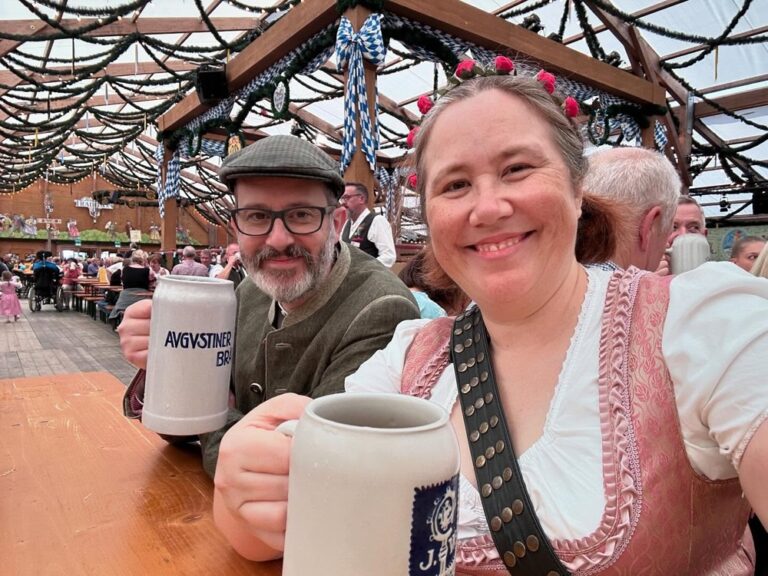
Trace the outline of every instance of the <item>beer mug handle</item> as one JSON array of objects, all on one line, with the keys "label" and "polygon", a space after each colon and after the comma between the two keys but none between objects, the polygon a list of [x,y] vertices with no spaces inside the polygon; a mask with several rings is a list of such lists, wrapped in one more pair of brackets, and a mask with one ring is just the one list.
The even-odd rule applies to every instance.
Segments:
[{"label": "beer mug handle", "polygon": [[291,437],[295,436],[296,427],[298,423],[298,419],[292,419],[294,420],[289,420],[282,423],[275,428],[275,431],[279,432],[286,436]]}]

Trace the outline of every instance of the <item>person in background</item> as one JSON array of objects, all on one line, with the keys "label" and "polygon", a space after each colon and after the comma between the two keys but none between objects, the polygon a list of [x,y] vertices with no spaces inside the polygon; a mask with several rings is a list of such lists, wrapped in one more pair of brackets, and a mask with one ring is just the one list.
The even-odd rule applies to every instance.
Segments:
[{"label": "person in background", "polygon": [[170,274],[168,270],[162,266],[161,257],[156,254],[151,256],[149,263],[151,269],[155,276],[158,277],[166,276]]},{"label": "person in background", "polygon": [[81,270],[75,258],[68,258],[63,267],[63,272],[61,282],[64,298],[64,305],[65,309],[70,309],[72,297],[72,293],[78,289],[77,279],[81,277]]},{"label": "person in background", "polygon": [[[535,77],[479,75],[446,92],[422,119],[412,158],[437,270],[429,272],[461,287],[476,305],[457,317],[401,322],[390,344],[345,380],[347,393],[370,392],[407,394],[422,397],[448,410],[461,447],[455,572],[459,574],[505,574],[518,565],[531,574],[649,575],[692,574],[750,575],[754,554],[744,536],[751,506],[763,520],[768,520],[768,385],[765,375],[768,341],[768,283],[737,271],[729,262],[710,262],[670,279],[634,268],[613,272],[583,267],[574,257],[579,215],[593,199],[581,189],[586,167],[581,132],[550,93],[556,79],[543,71]],[[214,493],[215,522],[237,550],[250,559],[275,558],[283,550],[291,441],[273,429],[283,421],[300,417],[309,399],[285,394],[261,405],[223,437]],[[241,518],[236,532],[231,517]]]},{"label": "person in background", "polygon": [[430,288],[424,277],[423,265],[424,259],[424,248],[413,256],[399,272],[398,276],[403,282],[412,292],[419,306],[420,314],[420,318],[437,318],[446,316],[446,311],[431,298]]},{"label": "person in background", "polygon": [[[119,296],[119,291],[105,290],[104,295],[104,299],[96,303],[97,309],[104,313],[108,316],[110,311],[109,306],[114,307],[117,303]],[[109,286],[113,286],[117,287],[122,285],[123,260],[120,258],[120,267],[115,270],[108,279]],[[107,268],[101,267],[98,274],[99,281],[102,282],[107,273]]]},{"label": "person in background", "polygon": [[203,249],[198,252],[199,260],[202,265],[206,267],[208,277],[214,277],[214,274],[212,274],[214,264],[211,252],[209,249]]},{"label": "person in background", "polygon": [[187,246],[183,249],[182,254],[183,258],[181,262],[173,267],[171,274],[176,275],[199,276],[208,277],[208,267],[200,263],[195,260],[196,254],[195,248],[191,246]]},{"label": "person in background", "polygon": [[657,270],[666,249],[668,237],[672,232],[673,222],[681,187],[680,177],[668,159],[662,153],[642,148],[619,147],[599,151],[588,157],[588,169],[584,179],[583,188],[586,193],[610,199],[618,206],[626,222],[617,233],[617,246],[609,261],[598,264],[608,269],[625,268],[635,266],[643,270]]},{"label": "person in background", "polygon": [[91,277],[94,277],[98,275],[99,267],[99,260],[95,257],[89,259],[86,269],[86,274]]},{"label": "person in background", "polygon": [[658,275],[667,275],[671,272],[670,261],[670,250],[675,239],[679,236],[686,234],[698,234],[703,236],[707,236],[706,221],[703,210],[697,201],[692,197],[685,195],[681,195],[678,200],[678,204],[673,221],[673,227],[667,239],[667,251],[662,259],[656,272]]},{"label": "person in background", "polygon": [[766,239],[758,236],[744,236],[735,241],[733,244],[730,256],[730,261],[746,271],[750,272],[754,266],[755,262],[766,244]]},{"label": "person in background", "polygon": [[764,246],[760,253],[756,259],[750,272],[757,277],[768,278],[768,244]]},{"label": "person in background", "polygon": [[[399,273],[399,277],[411,290],[420,306],[421,318],[436,318],[444,315],[455,316],[462,312],[470,302],[465,293],[455,285],[443,288],[436,288],[430,279],[429,269],[433,266],[432,262],[434,257],[428,244],[412,258]],[[427,300],[433,303],[437,310],[428,303],[422,310],[422,302]]]},{"label": "person in background", "polygon": [[123,288],[118,297],[110,313],[109,318],[113,320],[120,318],[127,307],[134,303],[147,298],[150,286],[155,280],[154,274],[147,264],[147,256],[145,252],[141,250],[133,250],[129,264],[123,267],[121,273],[121,283]]},{"label": "person in background", "polygon": [[348,212],[348,219],[343,228],[341,237],[343,241],[347,242],[375,258],[385,266],[391,268],[396,260],[396,252],[391,227],[386,218],[369,210],[368,205],[369,192],[366,186],[357,182],[348,182],[345,186],[345,191],[340,200]]},{"label": "person in background", "polygon": [[240,256],[239,244],[235,243],[231,243],[227,247],[223,258],[224,266],[219,265],[212,273],[216,278],[225,279],[232,281],[236,290],[239,285],[247,276],[245,268],[242,263]]},{"label": "person in background", "polygon": [[18,278],[12,275],[9,270],[4,270],[0,275],[0,316],[7,316],[6,322],[10,323],[12,318],[15,323],[22,314],[20,302],[17,294],[17,290],[21,289],[22,285]]},{"label": "person in background", "polygon": [[123,266],[123,257],[116,255],[109,259],[109,263],[106,269],[107,275],[111,282],[112,276],[119,270],[121,270]]}]

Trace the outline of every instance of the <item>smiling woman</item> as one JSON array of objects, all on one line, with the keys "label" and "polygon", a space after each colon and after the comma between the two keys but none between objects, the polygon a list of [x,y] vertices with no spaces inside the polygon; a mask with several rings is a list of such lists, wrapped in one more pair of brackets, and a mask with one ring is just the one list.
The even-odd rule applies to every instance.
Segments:
[{"label": "smiling woman", "polygon": [[[457,574],[500,574],[514,566],[545,574],[621,574],[642,563],[653,574],[752,573],[752,555],[743,539],[750,503],[764,520],[768,513],[768,493],[760,481],[768,453],[768,389],[759,360],[768,352],[768,327],[758,319],[768,314],[768,286],[725,263],[712,263],[672,281],[633,269],[614,273],[584,267],[576,260],[575,245],[584,199],[580,186],[585,167],[579,133],[545,89],[533,78],[489,76],[466,81],[440,99],[426,116],[415,142],[415,162],[438,275],[459,285],[477,305],[455,319],[401,323],[391,344],[346,380],[347,391],[393,391],[427,397],[450,411],[462,452]],[[591,213],[586,227],[611,220],[610,215]],[[704,534],[718,532],[718,547],[712,547]],[[717,317],[718,334],[705,327]],[[675,525],[674,531],[658,531],[660,525]],[[724,339],[734,344],[723,350]]]}]

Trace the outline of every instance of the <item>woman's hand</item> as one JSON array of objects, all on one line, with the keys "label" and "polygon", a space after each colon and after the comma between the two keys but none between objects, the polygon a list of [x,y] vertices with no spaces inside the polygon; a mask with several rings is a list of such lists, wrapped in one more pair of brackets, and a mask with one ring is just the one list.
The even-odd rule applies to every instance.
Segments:
[{"label": "woman's hand", "polygon": [[123,354],[126,360],[138,368],[146,369],[149,344],[150,321],[152,300],[142,300],[130,306],[125,310],[123,318],[117,330],[120,337],[120,343]]},{"label": "woman's hand", "polygon": [[299,418],[311,399],[293,394],[284,394],[261,404],[246,415],[226,433],[221,442],[214,482],[214,518],[218,527],[237,551],[248,559],[261,561],[281,557],[284,545],[287,511],[288,479],[291,439],[273,429],[284,421]]}]

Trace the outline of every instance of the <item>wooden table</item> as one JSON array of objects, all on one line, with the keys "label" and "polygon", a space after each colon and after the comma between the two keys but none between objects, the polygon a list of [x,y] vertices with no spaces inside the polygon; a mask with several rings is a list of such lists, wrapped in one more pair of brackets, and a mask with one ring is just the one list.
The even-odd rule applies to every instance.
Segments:
[{"label": "wooden table", "polygon": [[235,554],[215,527],[212,518],[212,483],[202,470],[198,450],[172,447],[137,423],[122,417],[121,400],[124,386],[107,372],[69,374],[0,381],[0,573],[17,576],[62,575],[225,575],[280,576],[280,562],[252,563]]}]

